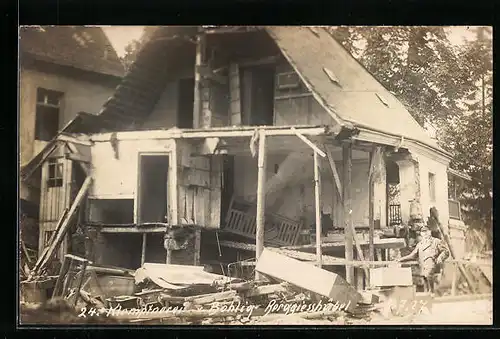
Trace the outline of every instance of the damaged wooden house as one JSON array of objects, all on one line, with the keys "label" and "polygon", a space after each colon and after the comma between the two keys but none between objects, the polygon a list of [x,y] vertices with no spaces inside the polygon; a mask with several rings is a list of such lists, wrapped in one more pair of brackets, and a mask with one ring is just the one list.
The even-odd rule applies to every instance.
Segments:
[{"label": "damaged wooden house", "polygon": [[[362,271],[351,264],[352,259],[387,260],[387,251],[407,246],[403,238],[381,238],[383,231],[412,220],[411,205],[417,203],[425,221],[432,206],[439,211],[439,222],[447,230],[450,221],[448,199],[448,165],[451,158],[412,117],[400,101],[383,86],[322,27],[276,27],[174,26],[157,28],[143,46],[130,70],[98,115],[82,113],[63,129],[21,173],[26,180],[38,167],[42,169],[40,216],[40,254],[52,232],[58,232],[66,252],[84,256],[95,263],[137,269],[143,262],[206,265],[226,274],[252,268],[264,247],[280,248],[282,252],[302,260],[313,261],[344,276],[349,283],[362,285]],[[85,235],[84,246],[77,247],[71,240],[76,233]],[[398,186],[397,198],[391,198],[392,186]],[[340,266],[335,258],[346,258]]]}]

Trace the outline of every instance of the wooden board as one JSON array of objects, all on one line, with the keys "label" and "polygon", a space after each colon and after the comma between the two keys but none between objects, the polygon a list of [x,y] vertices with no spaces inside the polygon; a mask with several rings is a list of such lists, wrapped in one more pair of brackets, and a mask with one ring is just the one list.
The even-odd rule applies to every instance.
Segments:
[{"label": "wooden board", "polygon": [[361,295],[351,286],[347,284],[345,280],[335,273],[327,271],[307,263],[293,259],[265,248],[259,258],[255,270],[261,273],[280,280],[285,281],[291,284],[328,298],[330,298],[341,303],[346,303],[350,301],[354,307],[361,298]]},{"label": "wooden board", "polygon": [[241,125],[241,107],[240,84],[240,72],[238,64],[231,64],[229,69],[230,99],[230,121],[232,126],[237,126]]},{"label": "wooden board", "polygon": [[370,270],[370,282],[372,286],[380,287],[393,286],[409,286],[413,285],[412,275],[411,268],[407,267],[382,267],[378,268],[374,268]]}]

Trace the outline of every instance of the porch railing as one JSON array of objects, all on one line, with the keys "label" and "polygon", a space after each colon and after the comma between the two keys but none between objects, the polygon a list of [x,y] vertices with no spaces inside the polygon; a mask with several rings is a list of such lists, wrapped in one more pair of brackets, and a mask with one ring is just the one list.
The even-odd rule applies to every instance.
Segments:
[{"label": "porch railing", "polygon": [[[250,238],[255,239],[256,235],[256,205],[233,198],[228,211],[225,222],[224,230],[228,232]],[[301,223],[273,213],[269,213],[265,214],[264,239],[266,243],[285,246],[288,245],[296,245],[301,227]]]},{"label": "porch railing", "polygon": [[396,225],[401,224],[402,221],[401,216],[401,205],[399,204],[393,204],[389,205],[389,226],[393,226]]}]

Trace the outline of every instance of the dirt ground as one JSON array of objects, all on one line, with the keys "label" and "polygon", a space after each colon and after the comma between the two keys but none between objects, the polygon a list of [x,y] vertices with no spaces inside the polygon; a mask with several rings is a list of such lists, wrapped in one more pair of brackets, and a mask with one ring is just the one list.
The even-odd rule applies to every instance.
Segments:
[{"label": "dirt ground", "polygon": [[337,325],[492,325],[493,321],[493,303],[492,298],[486,299],[466,301],[440,302],[433,305],[431,312],[424,312],[418,315],[413,316],[399,317],[393,316],[389,318],[385,318],[382,314],[377,313],[373,314],[370,321],[363,319],[352,319],[348,317],[343,317],[329,320],[325,319],[310,320],[304,319],[294,315],[282,316],[273,315],[250,321],[247,325],[315,325],[319,326],[324,325],[328,326]]}]

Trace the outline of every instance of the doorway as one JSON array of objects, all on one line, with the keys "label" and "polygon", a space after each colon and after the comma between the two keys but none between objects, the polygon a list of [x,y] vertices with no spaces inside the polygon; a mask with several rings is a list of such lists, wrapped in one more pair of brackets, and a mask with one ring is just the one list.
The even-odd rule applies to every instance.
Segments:
[{"label": "doorway", "polygon": [[194,78],[179,79],[178,96],[178,103],[177,118],[178,124],[176,125],[180,128],[193,128],[193,121],[194,99],[194,89],[195,83]]},{"label": "doorway", "polygon": [[167,188],[168,184],[169,154],[157,154],[153,155],[139,155],[139,173],[138,217],[138,223],[157,222],[165,222],[168,205],[168,192]]},{"label": "doorway", "polygon": [[243,69],[242,112],[242,118],[245,125],[258,126],[273,125],[274,121],[274,101],[275,65],[259,65]]}]

